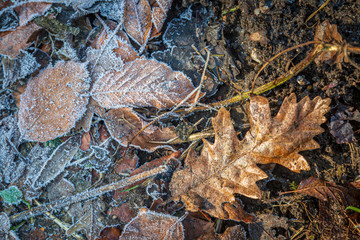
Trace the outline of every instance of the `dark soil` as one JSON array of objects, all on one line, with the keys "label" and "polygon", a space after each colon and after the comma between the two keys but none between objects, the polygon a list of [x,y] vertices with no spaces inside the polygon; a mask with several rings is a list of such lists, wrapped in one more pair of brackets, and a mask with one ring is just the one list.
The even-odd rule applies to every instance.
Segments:
[{"label": "dark soil", "polygon": [[[313,197],[300,195],[287,195],[279,196],[279,192],[292,191],[291,184],[296,185],[313,175],[341,185],[356,181],[360,173],[360,161],[358,145],[360,121],[349,121],[355,133],[352,143],[337,144],[335,137],[330,132],[330,120],[342,105],[360,111],[360,94],[359,79],[360,71],[348,63],[335,64],[323,63],[318,65],[312,63],[299,74],[289,80],[284,84],[262,94],[269,100],[272,113],[276,114],[284,98],[295,92],[298,100],[308,96],[312,99],[318,96],[331,99],[331,110],[326,114],[327,122],[322,125],[325,131],[314,138],[320,145],[319,149],[301,153],[311,166],[311,171],[295,173],[279,165],[260,166],[270,177],[257,183],[263,193],[263,198],[258,200],[247,198],[239,195],[246,211],[260,218],[266,214],[271,214],[275,218],[260,221],[256,224],[248,224],[231,221],[219,221],[214,218],[216,233],[222,233],[230,226],[241,224],[245,231],[248,239],[359,239],[360,235],[344,214],[344,206],[335,200],[321,201]],[[198,27],[203,30],[203,37],[198,39],[190,34],[187,38],[191,47],[190,37],[194,37],[193,44],[206,56],[202,48],[209,47],[220,54],[226,53],[228,57],[227,62],[210,63],[210,73],[218,76],[212,82],[208,82],[206,89],[208,96],[202,99],[202,103],[208,104],[235,96],[238,91],[251,90],[254,76],[263,64],[276,54],[288,48],[313,40],[317,24],[327,19],[330,23],[338,26],[338,31],[346,42],[354,46],[360,46],[360,2],[355,0],[345,0],[331,1],[311,19],[305,25],[305,20],[325,2],[309,0],[295,1],[291,0],[283,1],[239,1],[226,0],[208,1],[176,0],[171,8],[164,30],[172,20],[177,18],[192,5],[193,13],[199,10]],[[146,195],[144,184],[125,195],[120,195],[114,203],[112,194],[106,194],[100,198],[104,212],[114,207],[119,207],[125,202],[129,205],[127,215],[120,222],[119,215],[111,217],[105,213],[98,217],[121,230],[127,221],[136,215],[140,206],[150,207],[153,199]],[[29,220],[16,231],[20,239],[74,239],[66,234],[51,220],[42,216],[37,216],[33,225]],[[312,48],[312,44],[282,55],[269,65],[257,80],[255,86],[260,86],[282,75],[308,55]],[[167,47],[160,36],[149,42],[146,56],[156,58],[168,62],[175,70],[184,71],[198,83],[201,76],[201,69],[180,69],[184,65],[182,57],[176,60],[176,65],[171,65],[175,60],[162,53]],[[82,181],[86,179],[95,182],[98,176],[94,171],[73,167],[67,171],[67,179],[71,179],[77,192],[87,188]],[[199,111],[180,119],[171,120],[167,123],[176,125],[185,139],[189,133],[186,123],[194,123],[203,117],[208,118],[215,116],[215,112]],[[245,103],[238,103],[228,107],[237,130],[242,130],[242,137],[247,129],[242,126],[248,122],[244,109]],[[165,155],[165,150],[158,150],[151,154],[137,150],[133,150],[139,157],[139,165]],[[55,215],[63,221],[70,223],[80,216],[67,214],[71,207],[58,211]],[[268,39],[267,44],[251,41],[250,35],[256,32],[262,32]],[[112,174],[110,168],[103,177],[104,184],[120,178]],[[167,212],[176,212],[179,216],[182,211],[177,205],[168,207]],[[360,55],[349,55],[353,62],[360,63]],[[0,204],[0,212],[11,212],[8,206]],[[197,128],[199,132],[210,125],[204,121]],[[274,237],[270,238],[267,234],[261,234],[262,228],[271,231]],[[224,69],[220,76],[215,74],[217,65]],[[163,176],[154,181],[164,182],[171,176]],[[46,191],[40,198],[41,202],[47,202]],[[201,9],[206,9],[208,16],[203,17],[200,13]],[[182,48],[178,53],[186,56],[187,48]],[[114,155],[113,161],[121,157],[121,151]],[[26,210],[26,206],[16,206],[20,210]],[[0,182],[0,189],[6,188]],[[178,145],[185,149],[188,145]],[[93,14],[89,19],[95,19]],[[207,21],[207,26],[201,25]],[[117,147],[115,140],[113,146]]]}]

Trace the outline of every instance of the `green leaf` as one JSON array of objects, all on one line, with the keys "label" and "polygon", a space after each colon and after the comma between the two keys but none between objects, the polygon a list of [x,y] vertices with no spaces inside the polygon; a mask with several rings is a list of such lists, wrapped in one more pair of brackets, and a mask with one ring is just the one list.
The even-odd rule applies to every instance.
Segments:
[{"label": "green leaf", "polygon": [[345,209],[346,210],[352,210],[356,212],[360,213],[360,209],[355,207],[350,206]]},{"label": "green leaf", "polygon": [[0,191],[0,195],[6,203],[11,205],[14,204],[18,204],[21,200],[22,196],[22,192],[17,188],[19,187],[14,186],[10,186],[9,188],[2,191]]}]

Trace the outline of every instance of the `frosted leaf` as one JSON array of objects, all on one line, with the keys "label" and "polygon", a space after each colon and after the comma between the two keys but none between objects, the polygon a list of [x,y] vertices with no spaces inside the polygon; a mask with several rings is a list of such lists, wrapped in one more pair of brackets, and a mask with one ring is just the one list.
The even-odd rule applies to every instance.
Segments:
[{"label": "frosted leaf", "polygon": [[[174,72],[165,64],[155,61],[157,60],[137,59],[134,61],[125,63],[123,70],[111,72],[98,79],[93,86],[91,93],[92,97],[102,106],[106,108],[137,107],[146,107],[169,108],[179,103],[189,95],[194,89],[190,80],[182,72]],[[195,94],[193,94],[186,103],[190,103],[194,102]]]},{"label": "frosted leaf", "polygon": [[15,12],[10,8],[9,8],[1,11],[0,16],[0,32],[7,31],[15,28],[18,27],[19,23],[19,19]]},{"label": "frosted leaf", "polygon": [[36,71],[40,66],[35,57],[31,54],[25,51],[20,50],[20,54],[19,55],[15,60],[9,59],[5,56],[2,60],[3,68],[4,79],[3,84],[3,88],[6,88],[14,83],[18,80],[24,78],[29,75]]},{"label": "frosted leaf", "polygon": [[33,184],[32,186],[36,189],[42,187],[46,185],[61,173],[64,171],[65,167],[72,159],[78,150],[80,146],[79,142],[79,138],[77,137],[72,137],[67,140],[55,149],[55,150],[49,158],[47,162],[43,165],[37,176],[34,176]]},{"label": "frosted leaf", "polygon": [[10,225],[11,227],[10,220],[7,214],[3,212],[1,212],[0,215],[0,238],[2,239],[6,239],[6,237],[8,233],[10,230]]},{"label": "frosted leaf", "polygon": [[27,169],[25,184],[32,186],[36,181],[44,166],[49,159],[51,149],[48,147],[43,148],[38,144],[31,149],[31,150],[27,157],[29,160],[30,164]]},{"label": "frosted leaf", "polygon": [[69,60],[77,61],[78,59],[76,51],[72,47],[69,42],[64,42],[64,46],[60,49],[57,52],[57,54],[62,56],[62,59]]},{"label": "frosted leaf", "polygon": [[123,61],[123,62],[127,62],[132,61],[139,57],[137,52],[135,50],[131,45],[129,40],[125,32],[121,31],[118,31],[113,38],[110,43],[106,46],[103,46],[109,41],[108,38],[114,34],[113,30],[117,28],[116,27],[115,23],[108,21],[109,26],[107,27],[111,29],[111,31],[104,27],[102,29],[95,39],[92,43],[91,45],[93,48],[100,49],[105,47],[110,48],[112,48],[113,52],[115,52],[116,56],[120,57]]},{"label": "frosted leaf", "polygon": [[90,48],[87,51],[87,58],[86,58],[89,63],[93,79],[96,79],[103,75],[107,72],[114,70],[115,71],[121,71],[123,67],[123,62],[121,58],[117,56],[113,50],[114,49],[118,47],[117,41],[117,37],[114,37],[107,45],[103,45],[100,49],[96,49]]},{"label": "frosted leaf", "polygon": [[102,218],[101,213],[105,211],[101,208],[101,203],[98,199],[96,200],[92,200],[87,203],[83,209],[84,213],[80,219],[75,223],[66,231],[66,235],[70,235],[76,232],[83,230],[85,230],[88,239],[94,239],[99,236],[101,231],[107,226],[102,223]]},{"label": "frosted leaf", "polygon": [[[14,102],[14,99],[12,95],[13,94],[6,93],[2,93],[0,96],[0,111],[3,110],[9,110],[13,107],[11,106]],[[2,115],[3,114],[0,114],[0,119]]]},{"label": "frosted leaf", "polygon": [[[114,109],[107,112],[104,117],[107,128],[112,137],[116,139],[121,145],[126,146],[130,140],[134,137],[136,133],[140,131],[147,123],[138,116],[132,109],[128,108],[120,108],[118,109]],[[166,148],[170,148],[169,146],[163,145],[156,143],[151,143],[151,141],[162,141],[166,142],[166,141],[176,137],[176,135],[172,128],[161,128],[154,126],[150,126],[143,131],[132,141],[131,145],[148,151],[153,151],[160,147]]]},{"label": "frosted leaf", "polygon": [[16,185],[14,185],[4,190],[0,191],[0,195],[5,203],[9,204],[11,205],[20,203],[22,196],[23,196],[22,193]]},{"label": "frosted leaf", "polygon": [[124,26],[126,31],[133,40],[141,47],[139,52],[142,52],[149,38],[152,26],[151,17],[151,11],[149,3],[145,0],[138,0],[140,1],[132,0],[125,0],[124,22]]},{"label": "frosted leaf", "polygon": [[17,124],[17,118],[14,114],[5,118],[0,121],[0,181],[2,180],[8,184],[13,182],[17,180],[22,174],[26,166],[26,164],[22,158],[18,159],[19,153],[17,150],[17,146],[21,143],[19,141],[20,137],[20,133]]},{"label": "frosted leaf", "polygon": [[153,6],[152,7],[152,22],[154,25],[155,30],[156,28],[156,32],[160,32],[161,29],[166,19],[167,15],[172,3],[172,0],[156,0],[156,4]]},{"label": "frosted leaf", "polygon": [[0,54],[6,55],[12,58],[16,58],[18,54],[19,54],[21,49],[24,49],[32,43],[28,43],[28,39],[33,33],[41,28],[37,25],[36,24],[31,22],[32,23],[26,24],[28,25],[18,27],[18,28],[13,31],[1,32],[0,35]]},{"label": "frosted leaf", "polygon": [[88,78],[88,74],[85,64],[71,61],[69,62],[60,61],[54,67],[50,66],[45,69],[37,76],[30,80],[25,91],[21,96],[19,114],[19,127],[23,138],[32,141],[39,141],[43,142],[54,139],[67,133],[74,126],[76,121],[85,113],[89,97],[85,95],[90,86]]},{"label": "frosted leaf", "polygon": [[104,1],[100,2],[100,9],[99,7],[100,13],[101,15],[109,19],[112,19],[121,22],[123,18],[124,10],[124,0],[113,0],[111,1]]},{"label": "frosted leaf", "polygon": [[150,211],[145,208],[142,208],[139,213],[138,216],[131,220],[125,227],[119,239],[120,240],[134,239],[138,239],[159,240],[157,239],[177,240],[184,239],[183,227],[179,219],[170,215],[163,214]]},{"label": "frosted leaf", "polygon": [[99,172],[104,172],[107,170],[111,163],[111,160],[109,156],[110,152],[106,149],[98,146],[91,146],[91,148],[94,152],[94,156],[89,159],[88,163],[90,163],[92,168],[96,169]]},{"label": "frosted leaf", "polygon": [[85,113],[80,120],[76,123],[76,127],[74,128],[77,130],[81,130],[82,127],[87,133],[89,131],[91,126],[93,115],[95,114],[101,117],[105,114],[105,109],[98,104],[92,97],[90,97],[89,102],[88,106],[87,104],[87,109]]},{"label": "frosted leaf", "polygon": [[48,197],[49,201],[54,201],[73,195],[73,194],[75,191],[75,187],[73,183],[68,180],[64,178],[61,178],[59,181],[51,183],[47,188]]},{"label": "frosted leaf", "polygon": [[41,16],[50,8],[52,4],[50,3],[32,2],[28,2],[30,3],[25,3],[19,6],[14,8],[18,13],[19,17],[19,25],[22,26],[26,25],[27,23],[36,17]]}]

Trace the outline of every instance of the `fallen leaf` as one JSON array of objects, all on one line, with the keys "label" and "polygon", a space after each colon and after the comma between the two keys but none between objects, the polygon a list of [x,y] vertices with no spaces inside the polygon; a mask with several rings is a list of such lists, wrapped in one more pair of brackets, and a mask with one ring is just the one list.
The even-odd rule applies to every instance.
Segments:
[{"label": "fallen leaf", "polygon": [[[194,89],[190,79],[189,79],[182,73],[173,71],[166,65],[155,60],[137,59],[134,61],[125,63],[122,71],[113,71],[98,79],[95,83],[91,91],[91,96],[102,106],[106,108],[139,107],[146,107],[169,108],[179,103],[187,97]],[[197,94],[193,94],[185,103],[193,103]]]},{"label": "fallen leaf", "polygon": [[125,0],[124,21],[124,26],[126,31],[129,35],[140,47],[140,52],[142,52],[149,38],[152,26],[151,17],[151,11],[149,3],[145,0],[141,0],[137,1],[133,0]]},{"label": "fallen leaf", "polygon": [[[132,61],[139,57],[138,53],[133,49],[127,36],[125,32],[121,31],[118,31],[114,37],[114,38],[117,43],[117,47],[113,48],[113,52],[119,57],[123,60],[124,64],[126,62]],[[92,42],[91,46],[96,49],[101,49],[104,44],[106,44],[109,38],[113,33],[112,31],[108,31],[104,26],[98,35],[97,35],[96,39]],[[108,21],[107,20],[107,24],[111,30],[115,30],[116,26],[116,24],[112,22]]]},{"label": "fallen leaf", "polygon": [[344,206],[354,206],[358,205],[360,197],[360,190],[356,188],[350,184],[349,186],[344,186],[338,185],[333,182],[329,182],[313,176],[303,181],[299,184],[298,189],[294,191],[284,192],[280,194],[293,193],[299,193],[308,195],[316,198],[322,201],[328,201],[330,198],[339,202]]},{"label": "fallen leaf", "polygon": [[84,94],[89,90],[90,85],[88,79],[88,74],[85,64],[71,61],[68,62],[60,61],[54,67],[50,66],[28,82],[26,90],[21,96],[19,114],[19,127],[22,137],[27,140],[45,142],[66,134],[74,125],[76,121],[85,113],[89,97]]},{"label": "fallen leaf", "polygon": [[212,121],[215,133],[215,141],[213,145],[204,139],[204,147],[199,157],[192,149],[185,160],[185,168],[174,173],[171,183],[170,188],[175,200],[182,200],[186,205],[186,209],[190,211],[204,211],[218,218],[227,219],[232,216],[222,207],[224,202],[234,203],[235,199],[234,194],[238,193],[251,198],[260,198],[261,193],[255,182],[268,177],[256,164],[278,163],[295,172],[302,170],[309,170],[309,166],[305,159],[297,152],[320,147],[312,138],[324,130],[319,126],[327,119],[323,116],[329,109],[330,99],[323,99],[317,97],[311,101],[307,96],[297,104],[295,94],[293,94],[285,99],[277,115],[272,119],[269,105],[266,98],[259,96],[251,97],[250,102],[247,109],[251,127],[242,141],[239,141],[230,118],[230,114],[225,108],[221,108],[217,116]]},{"label": "fallen leaf", "polygon": [[255,42],[259,42],[261,45],[265,45],[269,43],[269,39],[266,36],[266,31],[258,31],[253,33],[249,36],[250,40],[251,40]]},{"label": "fallen leaf", "polygon": [[89,132],[85,132],[82,136],[81,139],[81,143],[80,148],[82,151],[86,151],[90,148],[91,142],[91,137]]},{"label": "fallen leaf", "polygon": [[117,227],[108,227],[104,229],[103,229],[101,233],[100,234],[100,238],[95,239],[97,240],[118,240],[121,234],[121,230]]},{"label": "fallen leaf", "polygon": [[117,207],[112,207],[110,210],[109,215],[114,216],[116,216],[121,222],[126,223],[130,222],[135,216],[136,218],[136,212],[129,204],[125,202],[126,203],[121,204],[121,206]]},{"label": "fallen leaf", "polygon": [[203,218],[199,218],[196,214],[200,214],[201,213],[197,213],[189,212],[188,216],[181,222],[183,223],[185,239],[197,239],[202,235],[208,232],[214,231],[214,226],[213,228],[214,223],[210,221],[204,220]]},{"label": "fallen leaf", "polygon": [[134,239],[158,239],[177,240],[184,239],[183,227],[182,224],[177,217],[172,216],[154,212],[150,211],[145,208],[142,208],[139,213],[138,216],[133,219],[126,225],[119,239],[119,240]]},{"label": "fallen leaf", "polygon": [[33,33],[41,28],[42,27],[40,27],[34,23],[30,22],[30,23],[24,26],[20,26],[13,31],[0,32],[0,54],[6,55],[10,57],[15,59],[17,57],[20,52],[20,50],[22,50],[29,46],[32,43],[28,43],[28,40]]},{"label": "fallen leaf", "polygon": [[36,17],[41,16],[50,8],[52,4],[51,3],[39,2],[28,2],[14,8],[18,13],[19,17],[19,25],[22,26],[26,25],[27,23]]},{"label": "fallen leaf", "polygon": [[360,122],[360,112],[357,110],[353,111],[353,108],[341,104],[337,106],[337,110],[335,114],[331,116],[330,125],[330,133],[336,138],[336,142],[339,144],[347,143],[351,143],[355,141],[356,140],[354,134],[354,132],[352,126],[349,121],[351,120],[355,121]]},{"label": "fallen leaf", "polygon": [[102,118],[105,113],[105,109],[98,104],[92,97],[89,98],[89,102],[87,106],[85,114],[84,114],[80,120],[76,122],[76,124],[75,129],[79,130],[84,129],[87,133],[90,129],[91,125],[94,114]]},{"label": "fallen leaf", "polygon": [[240,240],[250,239],[246,237],[246,232],[242,226],[240,225],[235,225],[237,226],[229,227],[227,228],[224,233],[220,234],[218,234],[213,231],[204,234],[198,238],[196,239],[199,240],[233,240],[235,239]]},{"label": "fallen leaf", "polygon": [[[342,36],[338,33],[336,24],[331,24],[330,25],[329,20],[325,20],[325,21],[318,25],[315,32],[314,41],[318,41],[328,43],[332,43],[342,46],[343,42]],[[340,64],[344,59],[344,54],[343,52],[339,53],[339,51],[326,51],[322,53],[314,60],[317,65],[318,65],[324,62],[332,63],[336,63]],[[318,46],[318,44],[314,44],[314,47]]]},{"label": "fallen leaf", "polygon": [[152,17],[153,29],[151,34],[152,36],[150,37],[152,37],[160,32],[166,19],[167,15],[172,3],[172,0],[156,0],[152,6]]},{"label": "fallen leaf", "polygon": [[[118,141],[121,145],[126,146],[129,142],[147,123],[138,116],[132,109],[128,108],[121,108],[117,109],[113,109],[107,112],[104,117],[106,126],[111,136]],[[165,128],[157,127],[153,125],[147,128],[138,135],[131,143],[131,145],[148,151],[153,151],[159,148],[167,148],[171,149],[172,147],[157,143],[151,143],[151,141],[166,141],[176,137],[176,133],[175,133],[173,128],[169,127]]]}]

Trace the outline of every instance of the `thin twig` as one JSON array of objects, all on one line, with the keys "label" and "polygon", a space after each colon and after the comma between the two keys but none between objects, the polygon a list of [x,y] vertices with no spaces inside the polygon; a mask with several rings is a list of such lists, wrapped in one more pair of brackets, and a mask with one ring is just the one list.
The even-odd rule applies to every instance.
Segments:
[{"label": "thin twig", "polygon": [[135,183],[146,178],[154,176],[160,173],[166,172],[169,168],[165,165],[161,165],[161,166],[138,174],[128,178],[106,185],[84,192],[62,199],[39,206],[26,211],[24,211],[10,217],[10,221],[18,221],[23,220],[29,218],[33,216],[39,215],[49,211],[67,206],[72,204],[78,202],[95,198],[95,197],[100,196],[106,193],[117,189],[122,188]]}]

